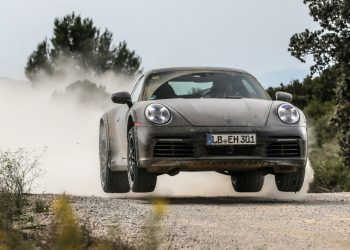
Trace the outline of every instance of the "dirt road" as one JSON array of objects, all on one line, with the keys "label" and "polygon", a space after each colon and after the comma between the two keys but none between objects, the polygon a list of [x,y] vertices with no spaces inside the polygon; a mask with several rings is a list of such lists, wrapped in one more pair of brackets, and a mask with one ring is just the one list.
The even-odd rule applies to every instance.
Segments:
[{"label": "dirt road", "polygon": [[[350,249],[350,193],[341,193],[337,194],[309,194],[299,200],[288,199],[282,200],[248,197],[201,197],[167,198],[168,204],[168,212],[162,222],[161,230],[162,247],[176,249],[182,248],[201,249]],[[73,206],[81,218],[88,218],[94,225],[94,233],[98,235],[107,235],[116,223],[120,227],[122,239],[136,242],[141,236],[145,221],[152,213],[152,200],[145,198],[122,199],[118,198],[73,197]]]}]

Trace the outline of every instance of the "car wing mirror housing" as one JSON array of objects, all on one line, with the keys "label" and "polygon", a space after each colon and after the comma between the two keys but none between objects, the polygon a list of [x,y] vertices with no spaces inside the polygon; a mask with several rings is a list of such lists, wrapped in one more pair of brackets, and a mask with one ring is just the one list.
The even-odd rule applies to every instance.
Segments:
[{"label": "car wing mirror housing", "polygon": [[127,92],[120,92],[112,94],[111,98],[112,102],[119,104],[126,104],[130,107],[132,106],[131,95]]},{"label": "car wing mirror housing", "polygon": [[286,92],[278,91],[277,91],[275,95],[276,99],[276,100],[281,101],[291,102],[293,98],[292,94]]}]

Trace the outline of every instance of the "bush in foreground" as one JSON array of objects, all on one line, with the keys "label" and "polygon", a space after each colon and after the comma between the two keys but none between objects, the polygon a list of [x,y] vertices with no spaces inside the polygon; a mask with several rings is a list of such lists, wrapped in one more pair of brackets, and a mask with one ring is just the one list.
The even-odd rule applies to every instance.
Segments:
[{"label": "bush in foreground", "polygon": [[0,152],[0,216],[7,220],[12,220],[15,215],[21,214],[26,201],[24,194],[30,192],[34,180],[40,176],[43,172],[39,166],[39,160],[42,155],[36,155],[32,152],[29,152],[23,149],[12,152],[10,151]]},{"label": "bush in foreground", "polygon": [[315,173],[314,177],[314,181],[311,186],[311,192],[344,192],[350,190],[350,173],[348,169],[344,163],[340,158],[326,158],[326,160],[322,160],[314,161],[312,164]]},{"label": "bush in foreground", "polygon": [[[115,231],[112,236],[113,240],[98,238],[92,236],[92,228],[87,221],[79,221],[71,206],[68,197],[64,195],[55,200],[52,206],[54,213],[49,230],[45,230],[43,235],[35,231],[38,227],[35,222],[33,216],[29,215],[25,211],[33,211],[36,213],[45,213],[50,211],[50,207],[41,198],[36,198],[33,203],[33,207],[29,209],[29,202],[27,202],[25,194],[29,192],[34,181],[42,172],[39,167],[39,160],[42,155],[36,156],[31,153],[21,149],[14,152],[9,151],[3,152],[0,151],[0,250],[15,249],[55,249],[59,250],[68,249],[112,249],[121,249],[125,250],[134,249],[159,249],[159,224],[166,213],[167,209],[165,202],[161,201],[156,201],[153,206],[154,211],[151,215],[150,219],[146,221],[144,232],[137,243],[127,243],[122,240],[119,233]],[[30,221],[33,225],[20,226],[22,221],[27,219],[25,219],[27,214],[32,219]],[[35,230],[30,232],[25,230]],[[50,216],[49,212],[46,216]]]},{"label": "bush in foreground", "polygon": [[10,151],[0,151],[0,249],[33,249],[31,243],[25,239],[25,235],[17,229],[13,229],[13,222],[14,218],[21,214],[26,203],[26,198],[25,193],[30,192],[34,180],[41,175],[42,171],[39,167],[39,160],[42,155],[34,155],[33,152],[29,152],[23,149],[20,149],[14,152]]}]

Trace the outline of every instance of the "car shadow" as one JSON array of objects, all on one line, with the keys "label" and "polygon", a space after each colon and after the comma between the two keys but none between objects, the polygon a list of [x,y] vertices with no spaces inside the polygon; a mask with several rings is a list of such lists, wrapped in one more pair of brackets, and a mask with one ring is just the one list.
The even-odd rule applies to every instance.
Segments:
[{"label": "car shadow", "polygon": [[282,199],[248,196],[239,196],[231,197],[226,196],[204,197],[186,197],[152,196],[145,197],[135,198],[128,198],[126,199],[137,200],[146,204],[151,204],[157,200],[163,200],[170,205],[235,205],[239,204],[254,205],[268,205],[279,204],[312,205],[350,205],[350,201],[342,199],[328,199],[325,197],[318,198],[309,196],[311,197],[306,196],[302,198],[294,199]]}]

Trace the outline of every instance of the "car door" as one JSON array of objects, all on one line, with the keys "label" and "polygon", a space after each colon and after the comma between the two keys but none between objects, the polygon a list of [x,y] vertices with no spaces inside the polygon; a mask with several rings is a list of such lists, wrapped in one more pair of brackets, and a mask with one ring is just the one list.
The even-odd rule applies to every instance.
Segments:
[{"label": "car door", "polygon": [[[123,158],[127,159],[127,129],[128,119],[130,108],[125,104],[121,106],[117,115],[117,130],[119,135],[120,154]],[[131,94],[131,98],[133,104],[134,103],[138,101],[140,94],[142,89],[144,76],[141,76],[137,81],[133,90]]]}]

